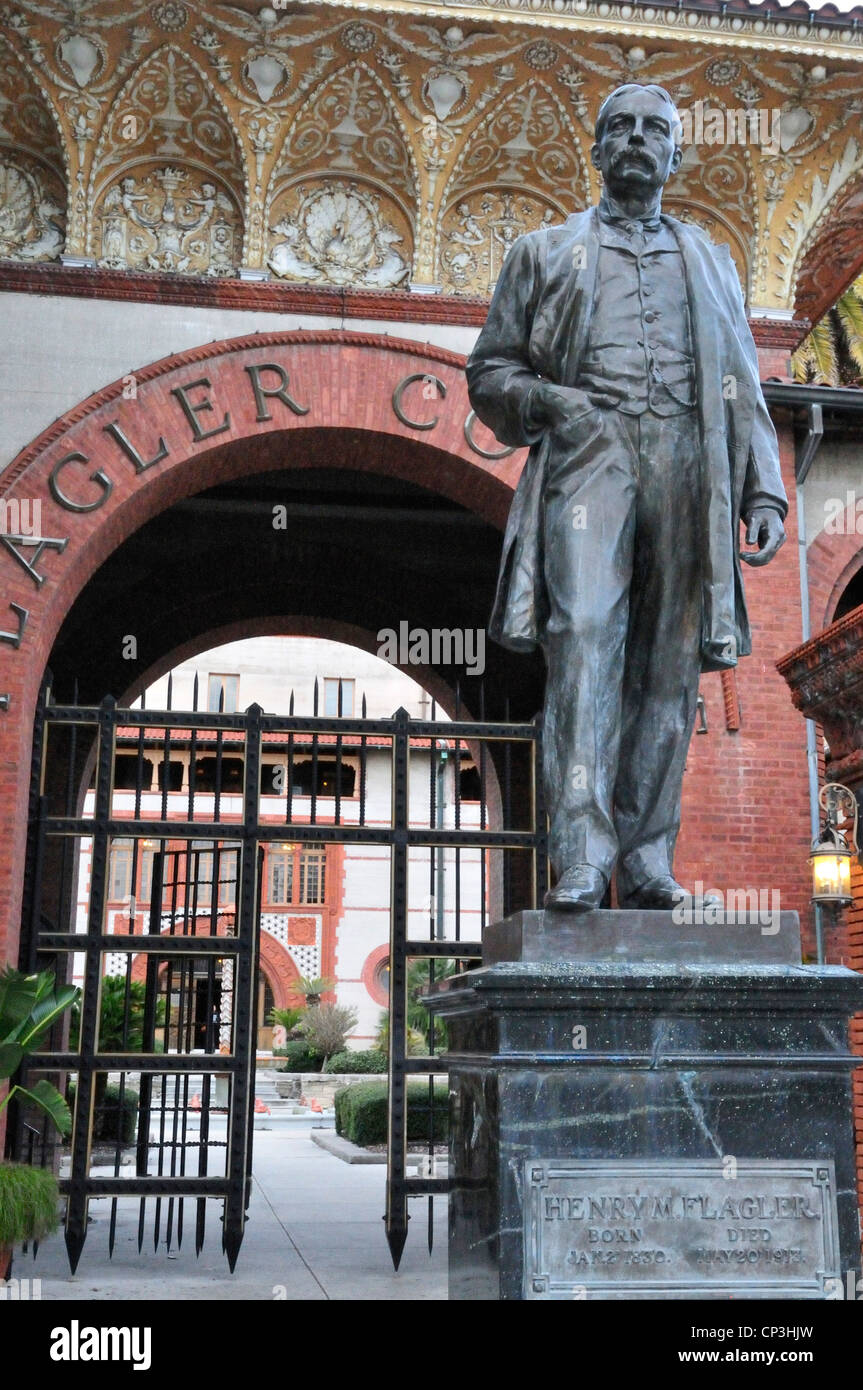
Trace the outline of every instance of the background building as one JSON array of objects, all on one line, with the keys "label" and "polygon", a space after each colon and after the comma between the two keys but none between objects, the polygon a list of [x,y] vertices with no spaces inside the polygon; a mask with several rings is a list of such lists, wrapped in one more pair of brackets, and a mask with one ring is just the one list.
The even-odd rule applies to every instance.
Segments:
[{"label": "background building", "polygon": [[[358,1020],[349,1040],[352,1047],[372,1046],[389,1003],[390,864],[388,847],[293,842],[286,818],[288,780],[293,788],[292,824],[308,822],[314,784],[317,822],[333,821],[337,786],[345,824],[358,823],[361,794],[367,823],[388,824],[391,798],[390,757],[386,740],[369,737],[361,757],[360,738],[347,735],[337,757],[334,737],[313,753],[311,739],[296,739],[291,750],[285,737],[270,735],[263,758],[261,819],[285,825],[285,839],[267,844],[262,857],[261,950],[256,1017],[258,1050],[268,1053],[273,1043],[270,1009],[303,1002],[299,979],[329,978],[335,985],[324,997],[355,1009]],[[270,713],[311,713],[317,696],[321,713],[351,717],[363,707],[371,719],[390,717],[400,706],[418,718],[430,717],[432,700],[413,680],[377,658],[338,643],[315,639],[264,638],[230,643],[179,666],[164,678],[144,693],[147,707],[194,709],[196,680],[202,707],[231,713],[256,701]],[[226,828],[226,840],[168,841],[160,846],[167,857],[161,892],[154,897],[153,862],[160,840],[112,837],[105,928],[121,934],[142,930],[151,910],[159,911],[163,931],[180,922],[186,932],[230,929],[236,910],[239,853]],[[410,936],[454,940],[457,928],[470,941],[481,935],[482,891],[488,892],[488,875],[480,875],[480,851],[466,850],[459,854],[459,893],[456,901],[454,850],[412,850],[410,858]],[[162,731],[154,730],[145,743],[139,779],[137,736],[130,728],[116,746],[112,813],[118,819],[138,813],[143,820],[161,817],[163,788],[167,780],[167,819],[186,820],[190,786],[191,740],[173,739],[169,757],[165,756]],[[196,742],[195,814],[209,821],[218,787],[227,825],[242,812],[243,756],[226,736],[217,760],[217,739],[201,735]],[[464,827],[479,825],[479,773],[465,744],[457,751],[441,728],[439,777],[439,824],[454,824],[456,776],[460,779],[459,816]],[[230,983],[222,960],[211,980],[206,959],[199,959],[188,987],[195,993],[193,1044],[205,1048],[208,1018],[218,1012],[220,1041],[229,1041]],[[92,840],[81,838],[77,890],[77,931],[88,930]],[[428,784],[429,746],[415,741],[413,787],[425,791]],[[125,975],[125,954],[105,955],[105,973]],[[84,959],[75,957],[74,983],[83,984]],[[145,961],[142,955],[132,965],[133,978],[144,978]],[[173,985],[175,1007],[180,983],[163,978],[163,994]],[[84,814],[92,814],[93,792],[86,796]]]}]

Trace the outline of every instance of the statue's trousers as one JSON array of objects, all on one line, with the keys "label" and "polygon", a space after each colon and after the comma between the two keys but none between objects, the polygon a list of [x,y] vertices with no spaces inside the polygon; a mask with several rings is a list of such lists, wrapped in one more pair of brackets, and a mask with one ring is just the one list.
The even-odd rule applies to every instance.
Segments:
[{"label": "statue's trousers", "polygon": [[669,873],[679,826],[682,777],[695,715],[700,668],[701,592],[699,514],[699,432],[697,411],[663,417],[595,407],[579,419],[574,444],[554,449],[544,495],[544,554],[549,606],[544,645],[548,670],[544,730],[544,780],[550,820],[550,855],[559,873],[576,864],[591,864],[609,876],[618,854],[617,893],[623,895],[652,878]]}]

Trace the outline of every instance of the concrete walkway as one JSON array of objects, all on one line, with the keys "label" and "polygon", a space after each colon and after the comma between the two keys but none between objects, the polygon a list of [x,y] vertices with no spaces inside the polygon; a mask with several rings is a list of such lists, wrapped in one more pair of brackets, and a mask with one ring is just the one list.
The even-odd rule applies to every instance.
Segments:
[{"label": "concrete walkway", "polygon": [[137,1251],[138,1199],[119,1202],[114,1258],[108,1258],[109,1200],[91,1202],[89,1236],[75,1277],[70,1275],[61,1231],[44,1243],[35,1258],[17,1255],[12,1273],[19,1278],[41,1279],[43,1300],[367,1300],[444,1300],[447,1296],[446,1255],[447,1225],[445,1199],[435,1198],[435,1249],[430,1257],[427,1245],[427,1198],[411,1200],[409,1234],[398,1275],[393,1270],[384,1231],[385,1167],[348,1165],[311,1142],[311,1124],[255,1133],[253,1189],[245,1238],[233,1277],[220,1250],[221,1201],[208,1202],[206,1241],[200,1258],[194,1252],[195,1202],[186,1201],[183,1248],[168,1250],[165,1240],[166,1201],[162,1203],[162,1227],[158,1249],[154,1251],[153,1222],[155,1203],[148,1200],[145,1242],[140,1256]]}]

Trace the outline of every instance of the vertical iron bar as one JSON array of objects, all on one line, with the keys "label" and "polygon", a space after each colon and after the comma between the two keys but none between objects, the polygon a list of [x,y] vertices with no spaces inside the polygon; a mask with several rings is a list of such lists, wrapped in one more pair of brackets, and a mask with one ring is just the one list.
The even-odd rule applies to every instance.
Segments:
[{"label": "vertical iron bar", "polygon": [[[359,822],[361,826],[365,824],[366,806],[367,750],[367,736],[363,733],[360,740],[360,775],[359,806]],[[363,720],[367,719],[367,703],[365,692],[362,698],[361,710]]]},{"label": "vertical iron bar", "polygon": [[[341,814],[341,789],[342,767],[342,734],[340,728],[336,737],[336,785],[335,790],[334,821],[336,825],[340,824]],[[339,677],[338,692],[338,718],[342,719],[343,709],[343,681]]]},{"label": "vertical iron bar", "polygon": [[43,788],[48,728],[46,724],[46,710],[50,681],[49,673],[41,688],[35,712],[29,795],[29,850],[25,875],[22,915],[22,921],[28,924],[21,959],[22,968],[33,974],[37,968],[37,957],[41,920],[42,889],[44,869],[45,835],[44,825],[47,809]]},{"label": "vertical iron bar", "polygon": [[138,731],[136,754],[135,789],[135,795],[133,813],[133,819],[137,821],[141,818],[141,808],[143,789],[144,738],[145,732],[143,724]]},{"label": "vertical iron bar", "polygon": [[84,986],[80,1015],[79,1059],[66,1220],[65,1238],[71,1269],[75,1272],[86,1240],[88,1201],[85,1186],[89,1170],[94,1100],[94,1065],[99,1027],[102,961],[100,939],[102,933],[107,883],[108,853],[108,823],[111,813],[116,715],[116,703],[112,696],[105,696],[99,711],[97,764],[87,939],[82,943],[86,952]]},{"label": "vertical iron bar", "polygon": [[[222,778],[223,750],[223,730],[221,726],[217,729],[216,750],[216,762],[213,821],[220,822],[221,806]],[[224,689],[220,697],[220,708],[223,703]]]},{"label": "vertical iron bar", "polygon": [[[316,730],[312,736],[312,772],[310,814],[310,824],[316,824],[317,800],[319,734]],[[318,716],[318,683],[317,677],[314,684],[313,703],[314,718]]]},{"label": "vertical iron bar", "polygon": [[[295,737],[293,728],[291,728],[288,737],[288,746],[286,776],[287,780],[286,793],[287,798],[285,823],[290,824],[292,819],[293,777],[294,749],[294,741]],[[289,708],[289,717],[294,718],[294,691],[292,690],[290,695]]]},{"label": "vertical iron bar", "polygon": [[407,1236],[408,1206],[405,1186],[407,1111],[406,1075],[406,950],[408,915],[408,811],[409,715],[401,708],[395,713],[392,750],[392,819],[390,937],[390,980],[388,1130],[386,1209],[386,1233],[394,1268],[398,1269]]},{"label": "vertical iron bar", "polygon": [[[144,1176],[148,1173],[153,1087],[154,1075],[146,1071],[140,1078],[136,1159],[136,1175]],[[145,1053],[154,1054],[159,989],[158,960],[152,952],[148,952],[146,960],[146,977],[144,1007],[142,1025],[142,1046]],[[165,842],[161,840],[159,849],[153,854],[149,917],[147,931],[151,936],[160,934],[164,882]],[[146,1199],[142,1197],[139,1212],[138,1244],[139,1254],[143,1243]],[[164,1092],[164,1075],[160,1084]]]},{"label": "vertical iron bar", "polygon": [[255,944],[257,929],[259,866],[256,852],[258,795],[261,748],[261,707],[254,703],[246,712],[245,737],[244,816],[242,856],[237,907],[237,952],[234,958],[233,1006],[234,1068],[228,1131],[227,1173],[230,1189],[224,1204],[223,1244],[232,1272],[243,1240],[251,1145],[250,1132],[253,1122],[253,1069],[252,1023],[255,987]]},{"label": "vertical iron bar", "polygon": [[532,776],[533,828],[535,843],[533,872],[534,884],[534,907],[541,907],[548,887],[548,829],[542,777],[542,717],[538,714],[533,721],[534,739],[532,744],[533,758]]}]

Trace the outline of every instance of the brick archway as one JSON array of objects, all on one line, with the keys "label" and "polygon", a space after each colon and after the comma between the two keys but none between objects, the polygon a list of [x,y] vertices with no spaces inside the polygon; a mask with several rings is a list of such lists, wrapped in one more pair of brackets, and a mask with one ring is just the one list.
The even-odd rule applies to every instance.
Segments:
[{"label": "brick archway", "polygon": [[299,990],[300,973],[291,956],[276,938],[262,928],[260,932],[260,967],[267,976],[273,992],[274,1006],[279,1009],[302,1006],[305,998]]},{"label": "brick archway", "polygon": [[[210,344],[141,368],[97,393],[61,417],[20,454],[2,476],[0,501],[18,502],[22,518],[36,502],[40,513],[32,534],[0,536],[0,647],[3,653],[0,730],[0,956],[8,958],[16,952],[26,834],[21,808],[27,804],[33,712],[43,671],[64,618],[89,579],[124,540],[167,507],[217,483],[269,470],[307,466],[299,443],[302,432],[340,431],[333,441],[374,436],[376,443],[355,466],[428,487],[502,528],[525,454],[502,452],[483,426],[472,427],[461,355],[383,335],[330,331],[262,334]],[[345,467],[344,449],[334,448],[332,467]]]},{"label": "brick archway", "polygon": [[808,548],[807,556],[812,632],[816,634],[832,623],[837,604],[844,590],[863,564],[863,536],[856,528],[858,518],[853,504],[834,519],[835,533],[819,532]]}]

